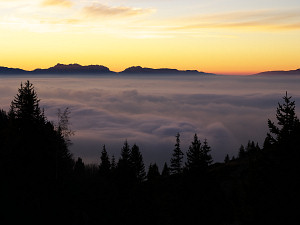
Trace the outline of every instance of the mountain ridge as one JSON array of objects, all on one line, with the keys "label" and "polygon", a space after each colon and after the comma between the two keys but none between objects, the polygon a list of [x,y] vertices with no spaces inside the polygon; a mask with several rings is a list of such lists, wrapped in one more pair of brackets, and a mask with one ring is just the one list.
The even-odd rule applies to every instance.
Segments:
[{"label": "mountain ridge", "polygon": [[0,66],[0,74],[4,74],[2,73],[9,74],[15,74],[24,73],[28,73],[28,71],[17,68],[13,68],[5,67]]},{"label": "mountain ridge", "polygon": [[[92,74],[96,75],[96,74],[100,75],[107,74],[116,74],[120,75],[125,74],[132,74],[136,75],[145,74],[176,74],[181,75],[185,74],[192,75],[217,75],[212,73],[208,73],[196,70],[181,70],[169,68],[157,68],[157,69],[145,67],[137,66],[132,66],[127,68],[122,71],[118,72],[112,71],[107,67],[102,65],[89,65],[83,66],[79,64],[75,63],[71,64],[65,64],[57,63],[56,65],[45,69],[38,68],[31,71],[18,68],[12,68],[0,66],[0,74],[14,75],[31,74]],[[300,75],[300,68],[295,70],[291,70],[283,71],[285,70],[273,71],[266,71],[250,75],[251,76],[268,76],[272,75],[274,76],[278,75],[282,76],[287,75]]]},{"label": "mountain ridge", "polygon": [[300,68],[295,70],[291,70],[283,71],[285,70],[273,71],[266,71],[255,74],[253,75],[260,76],[268,76],[272,75],[274,76],[278,75],[276,76],[281,75],[281,76],[284,75],[300,75]]},{"label": "mountain ridge", "polygon": [[31,71],[21,69],[17,68],[1,67],[0,65],[0,74],[189,74],[214,75],[210,73],[201,72],[196,70],[182,70],[167,68],[161,68],[157,69],[138,66],[129,67],[124,70],[120,72],[115,72],[110,70],[109,68],[102,65],[91,65],[83,66],[77,63],[71,64],[61,64],[59,63],[54,66],[46,69],[42,69],[38,68]]},{"label": "mountain ridge", "polygon": [[53,74],[60,73],[66,73],[70,74],[70,73],[74,74],[79,73],[113,73],[109,68],[101,65],[91,65],[83,66],[79,64],[73,63],[75,64],[69,64],[67,65],[58,63],[54,66],[47,69],[36,69],[31,72],[41,74],[45,73],[50,74],[55,73]]}]

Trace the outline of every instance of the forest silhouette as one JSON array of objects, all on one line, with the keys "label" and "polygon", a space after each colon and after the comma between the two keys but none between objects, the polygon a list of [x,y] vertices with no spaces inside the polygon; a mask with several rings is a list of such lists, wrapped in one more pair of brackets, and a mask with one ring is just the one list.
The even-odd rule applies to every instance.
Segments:
[{"label": "forest silhouette", "polygon": [[[267,120],[269,131],[261,148],[253,140],[241,146],[237,156],[226,155],[223,163],[214,163],[210,153],[211,149],[206,138],[202,141],[195,135],[186,153],[181,149],[179,132],[176,134],[174,148],[169,162],[165,162],[161,172],[155,162],[145,168],[143,157],[138,145],[135,142],[132,146],[125,140],[118,158],[108,152],[105,145],[99,151],[99,165],[85,164],[81,158],[74,159],[69,149],[71,132],[69,128],[70,113],[68,109],[58,112],[59,122],[55,124],[47,119],[39,104],[40,101],[32,83],[26,81],[19,89],[11,103],[9,111],[0,110],[0,161],[2,221],[8,224],[99,224],[117,225],[142,224],[148,225],[201,224],[223,225],[236,224],[293,224],[297,221],[300,186],[299,178],[300,122],[295,112],[295,103],[287,93],[283,98],[283,103],[278,103],[275,122]],[[186,155],[186,162],[182,161]]]}]

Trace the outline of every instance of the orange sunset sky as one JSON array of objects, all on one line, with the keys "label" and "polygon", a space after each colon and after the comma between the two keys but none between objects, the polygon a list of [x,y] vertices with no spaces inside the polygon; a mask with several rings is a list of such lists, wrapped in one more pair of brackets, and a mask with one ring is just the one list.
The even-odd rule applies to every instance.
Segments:
[{"label": "orange sunset sky", "polygon": [[51,67],[58,63],[78,63],[83,65],[96,64],[107,66],[114,71],[121,71],[128,67],[139,65],[145,67],[159,68],[194,69],[205,72],[227,74],[248,74],[271,70],[288,70],[300,68],[300,0],[294,0],[122,0],[0,0],[0,66],[17,67],[28,70]]}]

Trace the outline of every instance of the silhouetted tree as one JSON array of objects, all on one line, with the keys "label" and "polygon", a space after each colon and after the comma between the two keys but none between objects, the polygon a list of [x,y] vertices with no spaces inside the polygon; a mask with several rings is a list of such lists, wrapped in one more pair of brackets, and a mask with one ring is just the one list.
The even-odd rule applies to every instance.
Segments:
[{"label": "silhouetted tree", "polygon": [[245,149],[243,145],[241,145],[239,149],[238,156],[238,158],[241,158],[245,157],[246,153]]},{"label": "silhouetted tree", "polygon": [[212,158],[210,154],[209,155],[210,150],[210,146],[208,146],[207,140],[204,141],[203,145],[201,145],[201,143],[196,134],[195,133],[194,138],[194,139],[189,147],[189,149],[187,153],[187,158],[186,167],[188,171],[193,172],[202,172],[206,170],[208,166],[212,163]]},{"label": "silhouetted tree", "polygon": [[57,128],[56,128],[61,134],[64,138],[64,139],[67,144],[67,145],[71,145],[71,142],[70,137],[74,135],[74,130],[73,132],[70,128],[70,116],[71,112],[68,107],[62,112],[59,108],[58,111],[57,115],[58,117],[58,121]]},{"label": "silhouetted tree", "polygon": [[113,172],[116,168],[116,164],[115,157],[116,156],[112,155],[111,162],[111,169]]},{"label": "silhouetted tree", "polygon": [[162,172],[162,174],[160,174],[164,177],[166,177],[170,176],[170,169],[165,161],[164,166]]},{"label": "silhouetted tree", "polygon": [[158,178],[160,175],[158,167],[156,163],[152,164],[150,164],[149,167],[147,175],[147,179],[149,180],[153,180]]},{"label": "silhouetted tree", "polygon": [[269,137],[267,136],[264,141],[263,145],[263,149],[267,150],[265,149],[271,149],[272,147],[271,141]]},{"label": "silhouetted tree", "polygon": [[10,114],[13,118],[18,119],[27,125],[30,123],[45,122],[44,120],[45,118],[43,113],[39,106],[39,104],[40,100],[39,100],[32,84],[28,81],[23,85],[21,82],[21,86],[18,90],[18,94],[15,97],[11,104],[10,113]]},{"label": "silhouetted tree", "polygon": [[130,167],[131,162],[130,161],[131,150],[129,145],[126,139],[124,143],[124,144],[121,150],[121,157],[118,162],[118,167]]},{"label": "silhouetted tree", "polygon": [[75,163],[74,168],[74,172],[76,176],[81,178],[84,177],[85,170],[85,166],[82,160],[82,158],[78,157],[77,161]]},{"label": "silhouetted tree", "polygon": [[261,150],[260,149],[260,148],[257,142],[255,145],[254,141],[251,141],[249,140],[247,145],[246,150],[245,148],[247,154],[250,155],[252,155]]},{"label": "silhouetted tree", "polygon": [[187,154],[187,161],[185,164],[187,169],[190,170],[199,170],[200,166],[201,168],[202,160],[202,154],[201,143],[197,136],[197,134],[195,134],[194,137],[194,139],[189,147],[189,149],[186,154]]},{"label": "silhouetted tree", "polygon": [[4,128],[7,124],[8,120],[8,116],[6,112],[5,111],[1,109],[0,112],[0,129]]},{"label": "silhouetted tree", "polygon": [[9,130],[10,133],[7,137],[5,147],[9,153],[7,159],[14,159],[15,166],[14,171],[19,170],[18,175],[21,179],[26,179],[30,184],[29,180],[36,182],[49,181],[67,176],[65,175],[71,172],[74,164],[71,154],[68,149],[67,142],[60,131],[55,130],[53,123],[49,122],[45,116],[43,110],[40,109],[39,104],[40,101],[31,83],[28,81],[23,85],[21,82],[21,86],[18,90],[18,92],[11,104],[8,117],[10,126]]},{"label": "silhouetted tree", "polygon": [[117,175],[120,180],[124,182],[127,182],[135,180],[135,175],[131,165],[131,149],[126,139],[121,150],[121,156],[118,162],[117,167]]},{"label": "silhouetted tree", "polygon": [[[1,154],[4,154],[3,149],[5,145],[5,136],[7,135],[6,132],[8,132],[8,121],[9,121],[7,113],[3,110],[0,110],[0,157],[2,155]],[[5,157],[3,156],[1,157],[1,158]]]},{"label": "silhouetted tree", "polygon": [[224,163],[229,163],[230,162],[230,158],[228,154],[226,154],[224,161]]},{"label": "silhouetted tree", "polygon": [[203,163],[205,167],[208,167],[213,161],[212,156],[209,154],[211,150],[211,148],[208,144],[207,139],[205,139],[203,143],[202,150]]},{"label": "silhouetted tree", "polygon": [[170,161],[170,170],[172,174],[177,174],[181,173],[183,169],[182,166],[183,155],[184,155],[182,151],[181,152],[180,143],[180,135],[178,132],[176,136],[176,140],[175,149],[173,151],[172,157]]},{"label": "silhouetted tree", "polygon": [[287,91],[286,94],[283,98],[284,102],[283,104],[278,103],[278,106],[276,112],[277,125],[276,127],[275,123],[268,119],[268,125],[270,133],[267,134],[267,139],[266,139],[271,145],[275,144],[276,145],[285,145],[286,147],[291,145],[296,140],[299,140],[300,128],[300,122],[295,113],[295,101],[291,101],[291,95],[289,98],[287,95]]},{"label": "silhouetted tree", "polygon": [[105,145],[103,145],[103,148],[101,154],[101,158],[100,156],[101,161],[99,167],[99,171],[100,175],[105,176],[107,176],[109,173],[111,168],[111,164],[109,158],[108,153],[107,153]]},{"label": "silhouetted tree", "polygon": [[[1,110],[0,117],[0,175],[2,182],[1,188],[5,186],[7,195],[9,200],[4,202],[15,206],[11,215],[17,215],[22,219],[22,223],[31,224],[35,221],[43,219],[42,216],[47,211],[53,211],[52,217],[60,203],[59,197],[66,184],[70,180],[74,167],[74,161],[68,147],[67,141],[61,131],[57,130],[52,122],[48,121],[44,114],[44,110],[40,108],[39,103],[40,101],[35,91],[33,84],[28,81],[21,85],[16,95],[11,103],[8,115]],[[33,217],[32,212],[36,212]]]},{"label": "silhouetted tree", "polygon": [[139,150],[139,147],[135,144],[134,144],[131,150],[130,159],[132,169],[135,175],[135,178],[140,182],[144,180],[146,176],[145,169],[145,168],[142,155]]}]

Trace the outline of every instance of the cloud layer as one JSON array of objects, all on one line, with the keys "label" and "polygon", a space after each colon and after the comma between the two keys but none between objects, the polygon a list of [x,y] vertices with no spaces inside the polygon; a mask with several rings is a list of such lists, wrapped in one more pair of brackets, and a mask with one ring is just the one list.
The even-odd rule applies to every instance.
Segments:
[{"label": "cloud layer", "polygon": [[[106,144],[109,153],[119,157],[120,151],[126,138],[131,146],[136,142],[140,147],[147,165],[151,162],[157,162],[161,165],[170,158],[174,146],[176,133],[181,132],[182,149],[186,152],[195,132],[203,142],[206,137],[212,148],[212,155],[216,161],[222,161],[227,152],[231,155],[236,154],[240,145],[246,143],[250,139],[262,143],[267,131],[267,119],[270,118],[274,120],[277,103],[287,90],[294,98],[296,102],[300,102],[300,94],[298,86],[299,78],[283,79],[279,78],[213,77],[140,77],[121,76],[115,77],[111,77],[45,78],[29,78],[36,88],[39,97],[49,119],[56,122],[57,108],[70,107],[72,127],[75,131],[75,135],[72,139],[74,143],[71,149],[75,156],[80,156],[87,162],[98,163],[102,145]],[[0,87],[1,101],[1,108],[7,109],[23,78],[2,78]]]}]

